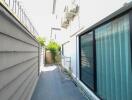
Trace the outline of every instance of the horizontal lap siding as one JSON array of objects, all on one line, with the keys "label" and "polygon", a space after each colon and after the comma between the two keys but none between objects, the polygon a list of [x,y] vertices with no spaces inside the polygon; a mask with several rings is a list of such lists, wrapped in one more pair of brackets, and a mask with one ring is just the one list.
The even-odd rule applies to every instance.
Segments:
[{"label": "horizontal lap siding", "polygon": [[[33,39],[32,38],[30,35],[27,35],[28,31],[26,29],[25,31],[23,27],[21,27],[21,25],[13,18],[12,17],[12,16],[5,14],[6,12],[7,14],[7,11],[6,11],[2,8],[1,7],[0,5],[0,14],[1,12],[0,17],[0,32],[1,32],[8,35],[16,38],[17,36],[17,39],[24,41],[28,43],[34,44],[34,45],[38,46],[38,43]],[[2,13],[4,12],[5,12],[5,13]]]},{"label": "horizontal lap siding", "polygon": [[32,94],[33,89],[38,78],[38,73],[39,57],[39,45],[31,34],[20,24],[14,19],[12,19],[12,16],[0,6],[0,12],[3,11],[1,12],[5,11],[5,12],[6,13],[0,13],[0,99],[3,100],[30,100],[30,98]]}]

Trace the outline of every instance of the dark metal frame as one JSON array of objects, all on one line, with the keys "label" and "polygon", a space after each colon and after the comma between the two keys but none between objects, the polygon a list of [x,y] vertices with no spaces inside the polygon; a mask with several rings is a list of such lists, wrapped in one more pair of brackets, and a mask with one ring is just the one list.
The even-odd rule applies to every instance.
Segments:
[{"label": "dark metal frame", "polygon": [[78,37],[79,47],[78,45],[79,49],[79,78],[81,81],[81,40],[80,42],[81,38],[80,40],[81,36]]},{"label": "dark metal frame", "polygon": [[97,90],[97,77],[96,73],[97,75],[96,68],[96,44],[95,33],[95,29],[93,32],[93,63],[94,67],[93,65],[94,69],[94,87],[95,91],[94,92],[98,91]]},{"label": "dark metal frame", "polygon": [[[132,50],[132,11],[131,9],[129,13],[129,17],[130,29],[130,40],[131,52]],[[131,53],[131,65],[132,63],[132,51]],[[131,67],[131,69],[132,69],[132,68]]]}]

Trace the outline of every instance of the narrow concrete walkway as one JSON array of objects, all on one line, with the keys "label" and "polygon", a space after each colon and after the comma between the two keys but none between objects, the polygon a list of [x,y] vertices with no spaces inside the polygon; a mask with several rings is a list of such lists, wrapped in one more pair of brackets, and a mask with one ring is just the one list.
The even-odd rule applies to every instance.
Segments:
[{"label": "narrow concrete walkway", "polygon": [[44,67],[38,82],[34,92],[31,100],[86,100],[80,92],[79,90],[74,84],[70,78],[68,78],[68,76],[61,72],[59,70],[56,66],[51,66],[49,67]]}]

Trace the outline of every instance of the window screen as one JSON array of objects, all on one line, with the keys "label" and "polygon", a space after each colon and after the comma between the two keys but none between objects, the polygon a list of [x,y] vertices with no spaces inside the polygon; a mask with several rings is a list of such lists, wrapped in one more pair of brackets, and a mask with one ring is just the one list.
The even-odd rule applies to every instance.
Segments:
[{"label": "window screen", "polygon": [[85,34],[81,36],[80,37],[80,78],[83,83],[87,86],[93,90],[94,90],[94,76],[93,61],[93,32],[90,32]]}]

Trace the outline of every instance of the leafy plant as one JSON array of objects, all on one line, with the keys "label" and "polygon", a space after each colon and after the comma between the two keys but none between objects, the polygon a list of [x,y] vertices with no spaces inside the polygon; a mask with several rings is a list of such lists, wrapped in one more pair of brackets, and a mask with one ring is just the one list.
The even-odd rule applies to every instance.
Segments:
[{"label": "leafy plant", "polygon": [[39,36],[36,38],[38,42],[39,42],[41,46],[45,46],[45,38]]},{"label": "leafy plant", "polygon": [[56,62],[56,58],[55,60],[56,56],[60,50],[60,45],[56,42],[52,40],[51,40],[46,47],[47,50],[50,50],[53,56],[53,61]]}]

